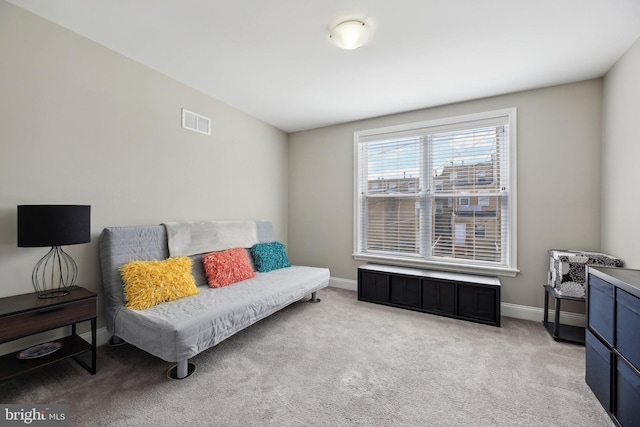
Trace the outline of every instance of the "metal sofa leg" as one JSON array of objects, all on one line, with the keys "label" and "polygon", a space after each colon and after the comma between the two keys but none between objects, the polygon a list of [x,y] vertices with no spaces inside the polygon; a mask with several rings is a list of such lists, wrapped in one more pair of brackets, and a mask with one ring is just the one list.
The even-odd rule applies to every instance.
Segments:
[{"label": "metal sofa leg", "polygon": [[321,301],[321,299],[317,298],[316,295],[317,292],[313,292],[311,296],[311,299],[308,300],[308,302],[313,303],[317,303]]},{"label": "metal sofa leg", "polygon": [[167,376],[171,379],[184,379],[188,377],[194,373],[196,368],[194,364],[188,363],[188,359],[183,359],[185,360],[178,361],[176,365],[172,366],[167,372]]}]

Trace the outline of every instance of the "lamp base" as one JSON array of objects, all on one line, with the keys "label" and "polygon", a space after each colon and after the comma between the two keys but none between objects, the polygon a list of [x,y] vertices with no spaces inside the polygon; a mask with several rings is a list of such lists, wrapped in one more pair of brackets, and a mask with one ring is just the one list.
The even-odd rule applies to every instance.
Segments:
[{"label": "lamp base", "polygon": [[[71,256],[62,250],[61,246],[52,246],[50,251],[37,262],[32,274],[32,282],[38,298],[55,298],[67,295],[74,286],[77,276],[77,265]],[[57,287],[54,285],[57,280]]]},{"label": "lamp base", "polygon": [[43,292],[39,292],[37,293],[37,297],[41,299],[52,298],[56,298],[68,295],[70,292],[70,290],[65,288],[58,288],[60,289],[56,289]]}]

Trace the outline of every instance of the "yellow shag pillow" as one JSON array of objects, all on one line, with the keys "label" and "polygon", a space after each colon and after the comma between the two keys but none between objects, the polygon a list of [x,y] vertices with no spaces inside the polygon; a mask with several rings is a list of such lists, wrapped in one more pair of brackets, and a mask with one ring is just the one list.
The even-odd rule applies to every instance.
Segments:
[{"label": "yellow shag pillow", "polygon": [[161,261],[156,260],[146,261],[131,261],[120,268],[120,272],[124,283],[124,294],[127,308],[143,310],[161,303],[178,299],[199,293],[200,289],[196,286],[196,282],[191,272],[192,260],[186,256],[171,258]]}]

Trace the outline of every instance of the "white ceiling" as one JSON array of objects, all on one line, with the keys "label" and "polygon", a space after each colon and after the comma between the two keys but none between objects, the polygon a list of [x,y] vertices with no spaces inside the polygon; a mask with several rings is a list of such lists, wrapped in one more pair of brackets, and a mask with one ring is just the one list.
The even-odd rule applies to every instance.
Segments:
[{"label": "white ceiling", "polygon": [[[360,119],[603,76],[640,35],[640,0],[253,0],[7,0],[13,3],[288,132],[310,129]],[[331,26],[348,19],[362,19],[371,27],[372,35],[368,45],[353,51],[340,50],[330,43],[328,35]]]}]

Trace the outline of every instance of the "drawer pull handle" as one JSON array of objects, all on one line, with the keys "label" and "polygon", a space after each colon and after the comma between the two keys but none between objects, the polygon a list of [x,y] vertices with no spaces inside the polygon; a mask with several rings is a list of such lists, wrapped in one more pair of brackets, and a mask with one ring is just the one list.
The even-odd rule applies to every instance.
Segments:
[{"label": "drawer pull handle", "polygon": [[56,307],[43,308],[45,309],[38,310],[38,313],[45,313],[60,310],[65,308],[65,306],[54,306]]}]

